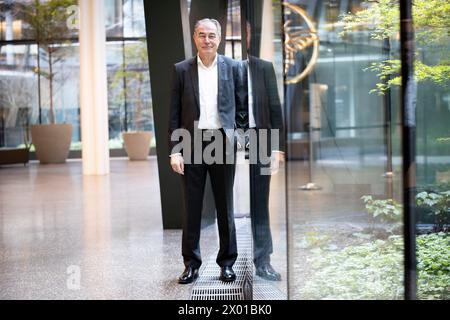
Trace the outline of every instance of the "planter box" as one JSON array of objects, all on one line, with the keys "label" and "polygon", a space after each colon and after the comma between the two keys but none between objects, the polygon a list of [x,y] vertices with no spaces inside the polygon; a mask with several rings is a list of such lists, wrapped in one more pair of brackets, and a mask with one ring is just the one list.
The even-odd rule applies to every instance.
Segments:
[{"label": "planter box", "polygon": [[0,165],[18,164],[19,163],[27,164],[29,161],[29,153],[28,149],[24,148],[0,148]]}]

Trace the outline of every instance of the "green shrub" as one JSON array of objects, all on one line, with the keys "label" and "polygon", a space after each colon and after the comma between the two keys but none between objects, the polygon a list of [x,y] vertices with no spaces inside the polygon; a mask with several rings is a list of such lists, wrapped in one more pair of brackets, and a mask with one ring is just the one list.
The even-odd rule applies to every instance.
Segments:
[{"label": "green shrub", "polygon": [[[404,289],[403,277],[404,273],[403,260],[403,236],[391,236],[386,241],[378,240],[359,245],[349,246],[339,251],[329,251],[318,248],[309,251],[310,255],[307,262],[311,266],[312,274],[300,289],[300,296],[305,299],[403,299]],[[419,299],[450,299],[450,239],[446,233],[440,233],[417,236],[418,295]]]},{"label": "green shrub", "polygon": [[374,200],[372,196],[366,195],[361,197],[365,204],[365,207],[368,213],[371,230],[373,231],[375,222],[378,221],[385,224],[387,230],[391,233],[393,233],[401,227],[402,215],[402,205],[392,199]]},{"label": "green shrub", "polygon": [[418,291],[418,297],[421,299],[450,299],[450,238],[448,233],[442,232],[419,236],[417,238],[417,245]]},{"label": "green shrub", "polygon": [[419,193],[416,197],[418,205],[427,207],[431,209],[430,215],[434,217],[435,224],[434,231],[439,232],[443,231],[444,232],[448,231],[448,227],[450,215],[450,191],[436,192],[428,192],[424,191]]}]

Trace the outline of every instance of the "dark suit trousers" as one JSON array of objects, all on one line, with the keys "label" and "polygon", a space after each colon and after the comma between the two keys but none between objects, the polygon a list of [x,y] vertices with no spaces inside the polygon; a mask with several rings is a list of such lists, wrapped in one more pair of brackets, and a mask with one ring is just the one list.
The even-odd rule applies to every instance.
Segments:
[{"label": "dark suit trousers", "polygon": [[[185,164],[183,179],[183,186],[185,205],[186,210],[183,220],[182,253],[185,266],[200,267],[202,262],[199,243],[201,227],[201,217],[205,185],[206,181],[207,173],[209,173],[216,207],[220,246],[216,261],[219,266],[231,266],[235,263],[237,256],[237,249],[235,225],[234,220],[233,197],[233,189],[235,168],[235,164],[207,164],[203,162],[200,164]],[[203,142],[202,149],[202,153],[204,149],[210,142]]]},{"label": "dark suit trousers", "polygon": [[[254,262],[255,266],[257,267],[265,263],[270,262],[270,255],[273,251],[272,237],[271,235],[269,213],[269,196],[271,175],[261,175],[261,168],[270,168],[270,164],[261,164],[259,156],[259,136],[258,138],[258,162],[255,164],[250,164],[250,210],[252,229],[253,240]],[[270,156],[270,149],[269,147],[267,156]]]}]

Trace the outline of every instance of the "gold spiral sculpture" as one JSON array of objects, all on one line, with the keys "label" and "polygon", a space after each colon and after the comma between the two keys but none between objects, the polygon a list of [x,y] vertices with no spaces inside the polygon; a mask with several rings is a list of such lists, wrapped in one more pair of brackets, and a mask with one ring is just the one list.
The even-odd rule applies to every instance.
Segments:
[{"label": "gold spiral sculpture", "polygon": [[283,26],[285,35],[284,48],[285,52],[284,71],[286,75],[290,67],[291,66],[295,65],[295,54],[308,48],[313,45],[313,50],[311,58],[305,69],[300,73],[294,76],[286,77],[285,84],[294,84],[303,80],[313,69],[317,61],[319,54],[319,38],[311,18],[307,14],[305,10],[296,5],[291,4],[287,2],[283,2],[282,4],[293,12],[301,16],[310,30],[306,35],[304,31],[291,32],[292,27],[290,26],[292,22],[291,20],[287,20]]}]

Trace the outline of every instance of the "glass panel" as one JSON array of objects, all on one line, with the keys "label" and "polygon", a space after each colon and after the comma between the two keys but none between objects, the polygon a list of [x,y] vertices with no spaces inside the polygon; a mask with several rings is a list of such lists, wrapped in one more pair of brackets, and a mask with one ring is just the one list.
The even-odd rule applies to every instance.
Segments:
[{"label": "glass panel", "polygon": [[5,1],[0,1],[0,40],[18,40],[26,38],[26,34],[25,29],[28,29],[29,25],[27,24],[25,25],[19,14],[20,10],[24,5],[23,1],[14,1],[9,0]]},{"label": "glass panel", "polygon": [[[53,43],[44,42],[40,44],[39,54],[40,72],[40,85],[38,79],[38,53],[37,46],[33,44],[19,45],[14,41],[25,39],[31,43],[36,43],[36,32],[25,12],[34,9],[31,1],[0,1],[0,40],[7,40],[0,45],[1,90],[0,94],[2,127],[0,141],[0,146],[13,146],[24,144],[26,140],[26,127],[30,124],[51,122],[51,105],[53,110],[56,123],[71,123],[73,127],[72,151],[81,149],[79,115],[79,53],[77,41],[77,29],[64,28],[67,21],[65,16],[52,19],[51,36],[57,35],[63,38]],[[144,43],[136,42],[118,41],[107,43],[107,51],[110,121],[110,147],[122,149],[121,132],[128,129],[136,130],[137,126],[146,130],[153,130],[150,88],[146,47]],[[131,37],[145,37],[145,31],[143,0],[106,0],[105,6],[107,37],[121,37],[125,35]],[[27,88],[23,94],[13,94],[21,88]],[[125,90],[129,99],[125,108]],[[40,1],[44,7],[50,1]],[[71,5],[69,0],[64,5]]]},{"label": "glass panel", "polygon": [[[45,48],[40,48],[40,65],[41,123],[51,123],[51,107],[53,110],[55,123],[71,123],[74,125],[73,132],[73,142],[80,141],[79,126],[79,100],[78,96],[79,88],[79,48],[78,44],[52,44]],[[33,123],[39,123],[39,118],[33,118]]]},{"label": "glass panel", "polygon": [[250,197],[250,211],[253,240],[253,258],[255,273],[253,281],[253,299],[257,300],[268,299],[287,299],[287,260],[286,225],[285,154],[283,104],[283,72],[281,38],[281,1],[263,1],[258,4],[247,5],[244,11],[246,15],[245,19],[246,25],[247,70],[249,97],[249,119],[250,127],[248,151],[249,155]]},{"label": "glass panel", "polygon": [[0,47],[0,147],[14,147],[21,146],[30,142],[30,138],[28,134],[28,130],[30,123],[36,119],[38,115],[38,106],[37,87],[37,74],[35,71],[37,64],[36,59],[37,45],[6,45]]},{"label": "glass panel", "polygon": [[145,37],[145,21],[143,4],[143,0],[106,0],[105,5],[106,27],[107,37]]},{"label": "glass panel", "polygon": [[123,149],[123,142],[121,134],[122,131],[126,131],[128,124],[127,119],[125,116],[125,93],[126,83],[123,70],[124,62],[123,41],[111,42],[107,42],[106,49],[108,88],[109,127],[109,138],[110,148],[115,149]]},{"label": "glass panel", "polygon": [[[121,133],[124,131],[153,131],[153,120],[149,73],[148,69],[147,46],[145,41],[128,41],[124,42],[107,42],[108,85],[109,113],[109,127],[110,147],[116,149],[122,148],[122,141]],[[154,138],[152,144],[155,145]]]},{"label": "glass panel", "polygon": [[[54,73],[52,86],[53,94],[53,104],[55,115],[55,123],[63,123],[72,124],[72,139],[71,150],[81,150],[81,129],[80,124],[79,81],[80,77],[79,70],[79,44],[65,44],[63,45],[54,45],[52,50],[57,50],[57,60],[53,60],[52,72]],[[48,90],[48,80],[41,76],[41,92],[44,102],[45,98],[49,99]],[[42,105],[42,123],[46,123],[48,109]]]},{"label": "glass panel", "polygon": [[330,1],[290,1],[285,7],[285,28],[286,114],[288,121],[288,201],[289,283],[291,299],[403,299],[403,267],[402,198],[399,111],[399,87],[385,84],[392,78],[379,76],[379,68],[391,59],[399,59],[399,43],[397,33],[385,28],[387,24],[398,31],[398,5],[386,8],[392,15],[378,16],[379,5],[385,6],[385,2]]},{"label": "glass panel", "polygon": [[104,0],[105,8],[105,21],[106,33],[107,37],[123,37],[123,20],[124,16],[123,9],[123,0]]},{"label": "glass panel", "polygon": [[128,41],[125,45],[125,72],[124,76],[126,80],[126,94],[127,108],[129,123],[129,129],[138,131],[149,130],[153,130],[153,123],[151,103],[150,80],[148,65],[147,46],[146,41]]},{"label": "glass panel", "polygon": [[[17,1],[7,0],[0,0],[0,40],[4,40],[8,41],[15,40],[33,40],[36,36],[36,30],[30,18],[29,14],[35,12],[36,7],[34,4],[34,0],[21,0]],[[62,24],[66,23],[66,19],[57,19],[55,14],[62,15],[67,14],[62,10],[53,11],[51,19],[48,19],[49,15],[48,7],[44,5],[48,2],[43,0],[39,2],[42,6],[41,12],[46,15],[48,24],[53,26],[48,30],[53,30]],[[71,29],[71,33],[66,37],[77,37],[77,29]],[[71,2],[70,0],[65,5],[70,6]],[[76,1],[72,1],[72,4],[76,4]],[[59,35],[61,33],[54,33]]]},{"label": "glass panel", "polygon": [[417,154],[416,160],[417,166],[417,235],[416,239],[417,257],[418,290],[417,295],[419,299],[450,299],[450,239],[449,235],[450,213],[450,85],[448,74],[448,54],[450,47],[448,28],[448,18],[443,14],[442,1],[415,1],[413,7],[413,17],[415,29],[415,40],[416,50],[415,73],[417,81],[417,134],[416,138]]},{"label": "glass panel", "polygon": [[143,2],[142,0],[129,0],[124,2],[124,37],[145,37],[146,32],[145,27],[145,22]]}]

